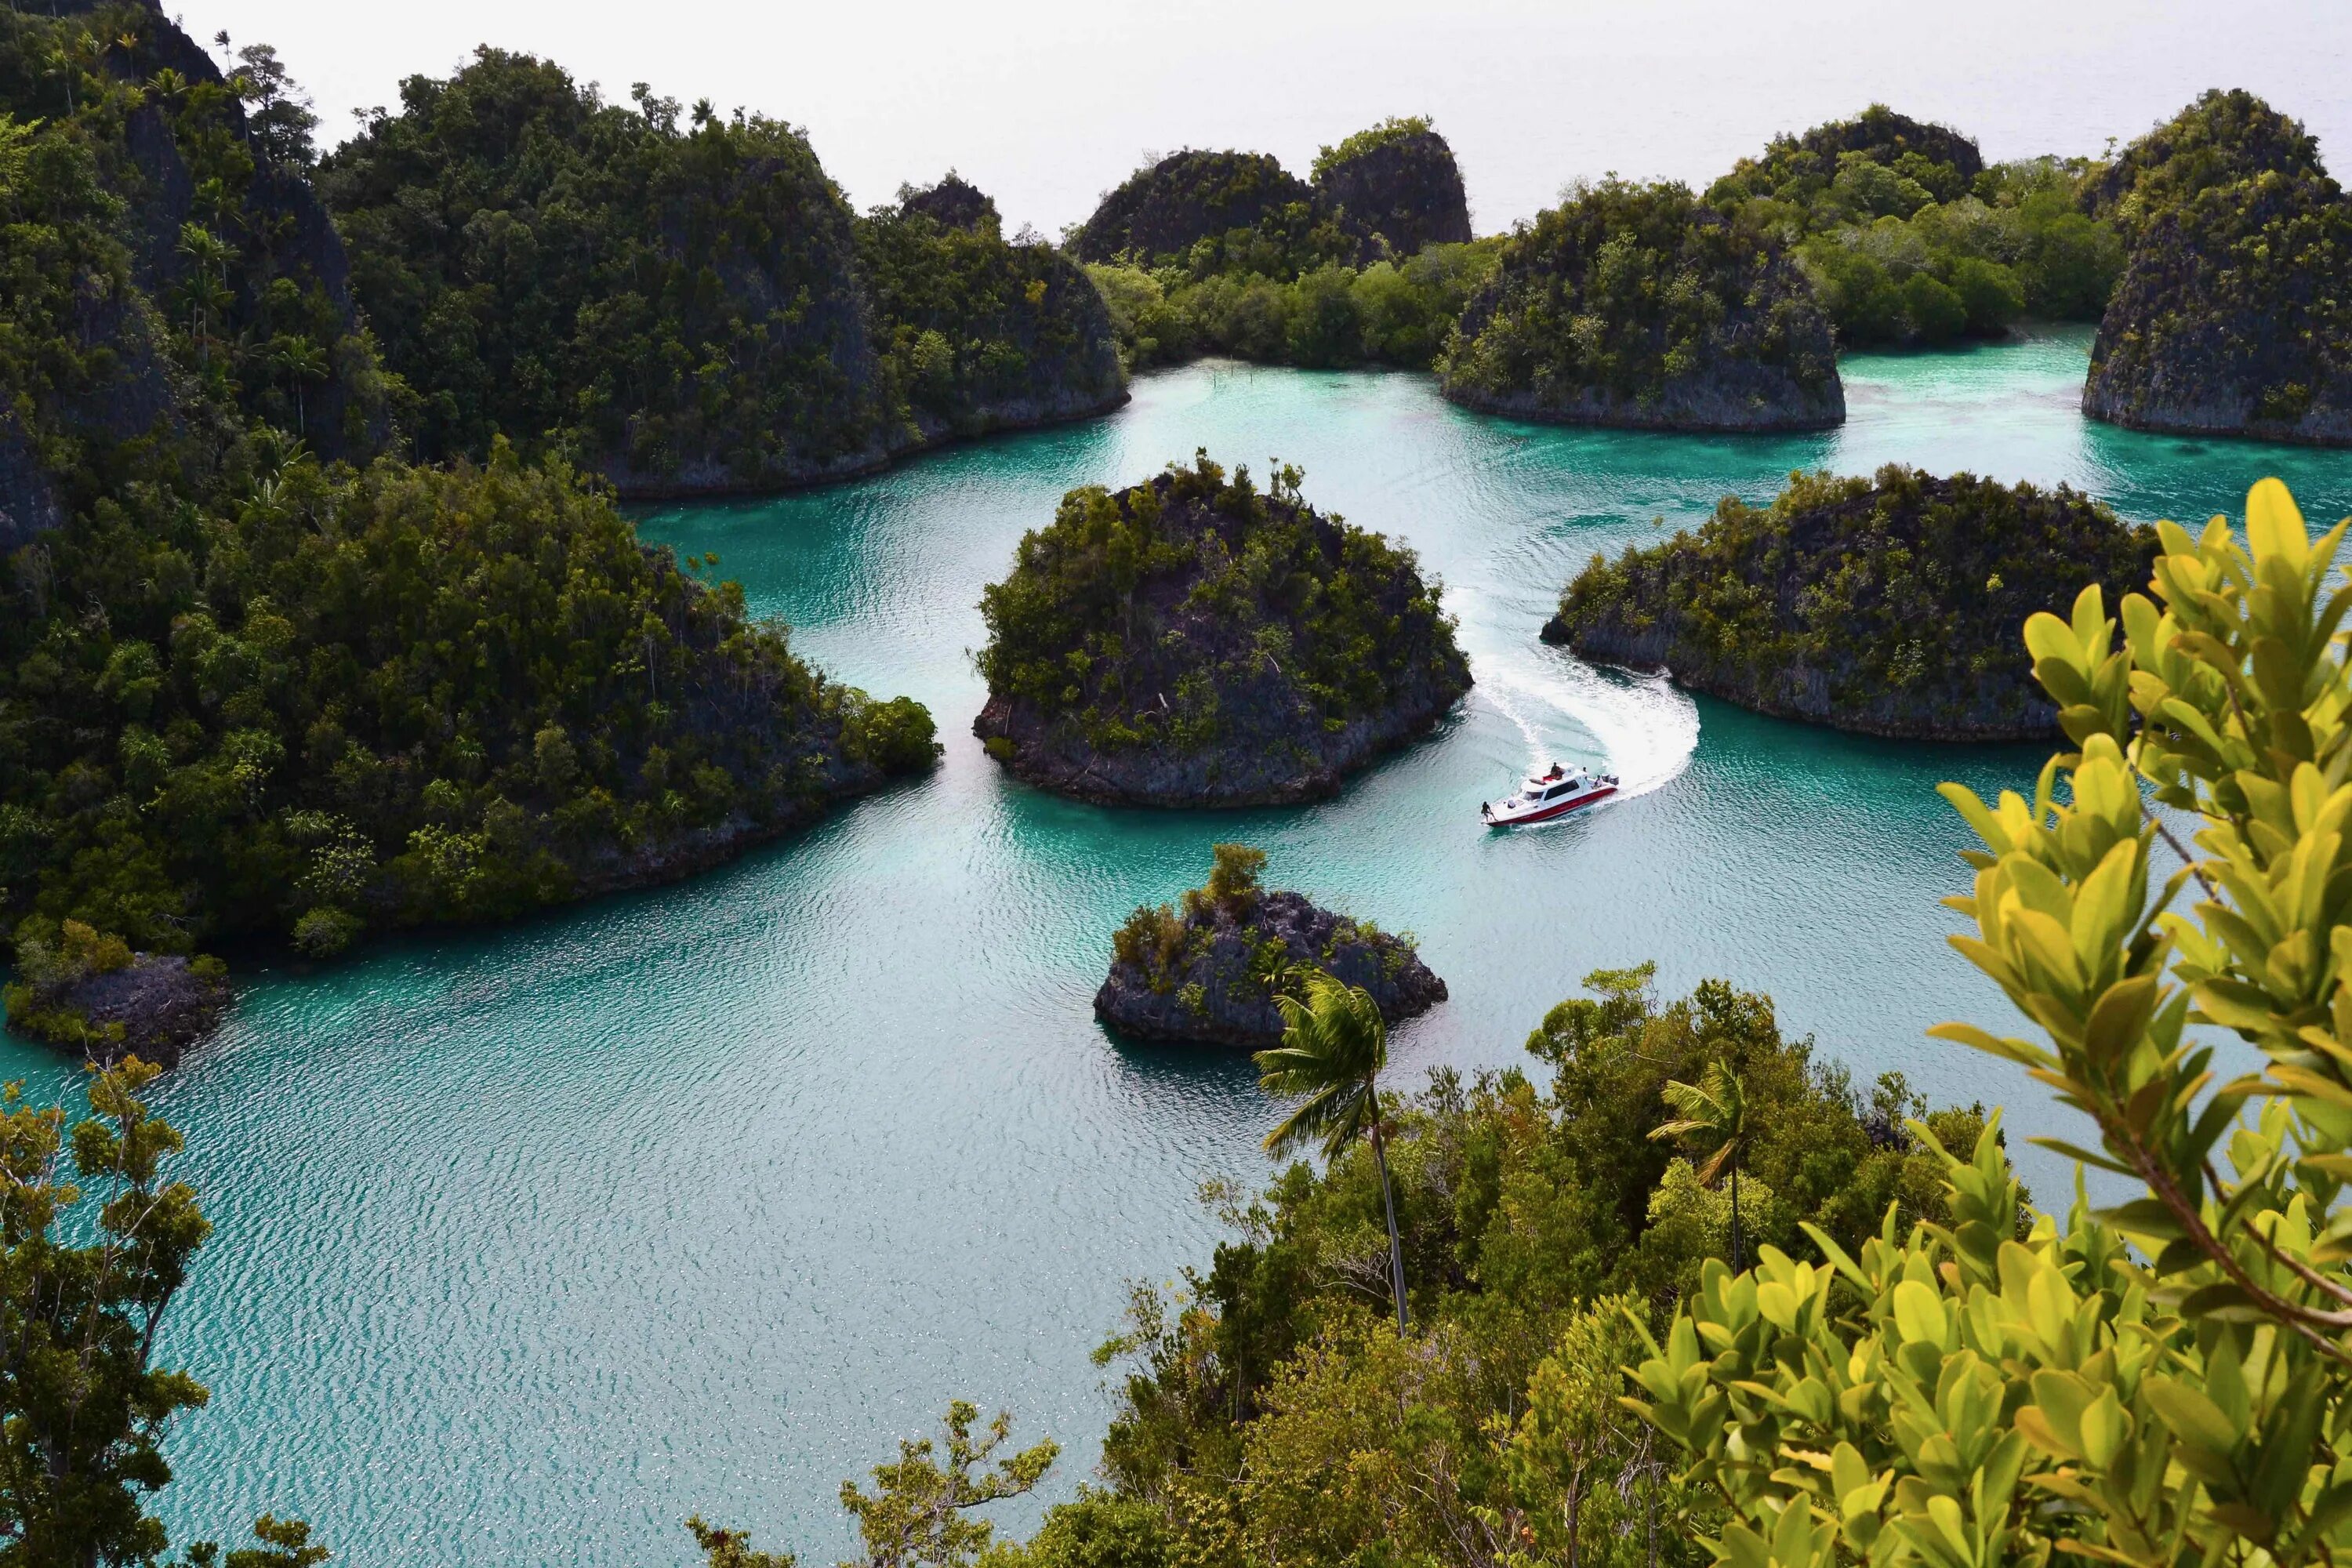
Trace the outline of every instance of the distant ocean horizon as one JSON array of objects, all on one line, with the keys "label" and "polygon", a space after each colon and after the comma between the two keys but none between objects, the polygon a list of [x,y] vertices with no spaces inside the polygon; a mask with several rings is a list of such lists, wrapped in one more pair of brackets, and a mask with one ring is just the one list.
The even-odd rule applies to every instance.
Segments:
[{"label": "distant ocean horizon", "polygon": [[1053,0],[992,7],[925,0],[886,6],[753,5],[743,0],[670,0],[659,8],[548,0],[408,0],[397,11],[280,0],[174,0],[192,35],[273,43],[318,103],[322,149],[348,135],[353,110],[397,103],[401,78],[450,73],[479,42],[550,58],[622,103],[638,79],[662,95],[777,117],[806,129],[827,170],[861,209],[953,168],[994,196],[1010,232],[1028,224],[1052,237],[1152,153],[1192,146],[1269,151],[1303,175],[1318,149],[1388,115],[1429,115],[1456,150],[1479,233],[1497,232],[1552,204],[1563,184],[1609,174],[1706,184],[1777,133],[1849,115],[1875,100],[1976,136],[1988,160],[2099,153],[2110,137],[2127,142],[2210,87],[2250,89],[2304,122],[2352,167],[2352,6],[2261,0],[2234,4],[1997,0],[1927,14],[1856,0],[1793,0],[1769,6],[1711,0],[1610,6],[1568,0],[1475,0],[1443,6],[1370,0],[1346,5],[1181,0],[1150,9]]}]

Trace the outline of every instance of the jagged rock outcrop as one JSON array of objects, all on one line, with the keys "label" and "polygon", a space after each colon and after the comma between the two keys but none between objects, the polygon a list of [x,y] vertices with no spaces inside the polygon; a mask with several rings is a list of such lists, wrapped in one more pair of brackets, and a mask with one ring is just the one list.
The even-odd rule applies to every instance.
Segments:
[{"label": "jagged rock outcrop", "polygon": [[1239,879],[1225,875],[1236,846],[1219,846],[1219,868],[1208,888],[1187,894],[1181,904],[1139,907],[1115,937],[1113,963],[1093,1002],[1097,1017],[1121,1033],[1139,1038],[1265,1048],[1280,1043],[1286,1026],[1276,997],[1295,987],[1300,973],[1319,970],[1370,993],[1390,1024],[1418,1015],[1447,998],[1447,987],[1420,958],[1411,940],[1318,907],[1296,891],[1261,891],[1255,879],[1261,853],[1243,849],[1246,868]]},{"label": "jagged rock outcrop", "polygon": [[899,204],[902,211],[924,216],[944,227],[992,233],[1001,233],[1001,217],[992,199],[951,171],[935,184],[919,189],[903,188]]},{"label": "jagged rock outcrop", "polygon": [[2352,204],[2326,175],[2268,173],[2234,184],[2210,186],[2161,212],[2141,235],[2100,326],[2081,403],[2086,416],[2133,428],[2189,434],[2221,434],[2334,446],[2352,445]]},{"label": "jagged rock outcrop", "polygon": [[1115,494],[1089,486],[1066,497],[1052,525],[1024,537],[1013,574],[982,595],[991,640],[980,657],[990,696],[973,728],[992,755],[1024,781],[1090,801],[1171,806],[1239,805],[1306,800],[1336,794],[1345,774],[1432,730],[1470,686],[1470,673],[1433,587],[1423,581],[1412,552],[1303,503],[1295,469],[1279,471],[1265,494],[1239,469],[1231,479],[1207,457]]},{"label": "jagged rock outcrop", "polygon": [[2167,211],[2190,201],[2205,189],[2236,184],[2270,172],[2293,176],[2325,174],[2315,139],[2301,123],[2272,109],[2263,100],[2243,89],[2210,89],[2176,116],[2132,142],[2111,163],[2084,182],[2077,200],[2084,212],[2113,222],[2128,237],[2137,237]]},{"label": "jagged rock outcrop", "polygon": [[1363,237],[1365,260],[1408,257],[1434,243],[1466,243],[1473,237],[1463,180],[1448,142],[1424,121],[1390,121],[1323,151],[1314,166],[1315,189],[1345,226]]},{"label": "jagged rock outcrop", "polygon": [[1236,152],[1184,151],[1165,157],[1133,174],[1106,196],[1076,237],[1073,249],[1081,261],[1107,262],[1129,254],[1149,263],[1186,255],[1198,241],[1288,219],[1294,211],[1323,216],[1315,188],[1288,173],[1271,155]]},{"label": "jagged rock outcrop", "polygon": [[1879,736],[1953,741],[2038,740],[2057,734],[2057,710],[2033,681],[2018,628],[2038,610],[2065,614],[2084,586],[2101,584],[2110,606],[2145,585],[2155,547],[2153,531],[2124,525],[2106,508],[2067,488],[2006,487],[1965,473],[1945,479],[1889,466],[1870,480],[1801,475],[1765,510],[1727,498],[1700,531],[1590,565],[1570,586],[1542,637],[1594,661],[1669,672],[1677,683],[1759,711]]},{"label": "jagged rock outcrop", "polygon": [[2326,445],[2352,445],[2352,299],[2343,283],[2352,273],[2352,204],[2320,165],[2315,142],[2301,126],[2247,92],[2210,92],[2134,144],[2085,186],[2084,204],[2135,237],[2128,261],[2103,317],[2081,403],[2086,416],[2135,428],[2186,434],[2221,434]]},{"label": "jagged rock outcrop", "polygon": [[1796,140],[1797,148],[1820,157],[1827,173],[1834,173],[1841,154],[1859,152],[1877,163],[1900,169],[1906,154],[1916,153],[1930,165],[1948,165],[1958,172],[1962,188],[1984,169],[1980,152],[1975,140],[1948,126],[1918,121],[1875,103],[1852,120],[1816,125]]},{"label": "jagged rock outcrop", "polygon": [[230,1000],[224,971],[216,962],[173,955],[138,953],[110,966],[68,974],[50,984],[25,983],[9,988],[8,1023],[17,1031],[108,1066],[129,1055],[164,1068],[176,1066],[185,1049],[215,1029]]},{"label": "jagged rock outcrop", "polygon": [[1454,340],[1437,366],[1445,396],[1483,411],[1554,422],[1682,430],[1773,431],[1828,428],[1843,422],[1845,410],[1830,325],[1811,289],[1772,235],[1698,201],[1681,184],[1638,185],[1613,180],[1581,189],[1508,239],[1496,275],[1465,309]]}]

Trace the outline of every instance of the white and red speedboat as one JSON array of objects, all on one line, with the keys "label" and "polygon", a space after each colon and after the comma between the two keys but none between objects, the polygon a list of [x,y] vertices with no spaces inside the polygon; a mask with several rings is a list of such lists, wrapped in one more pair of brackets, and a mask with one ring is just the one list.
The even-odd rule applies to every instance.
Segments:
[{"label": "white and red speedboat", "polygon": [[1491,827],[1517,826],[1552,820],[1617,794],[1619,780],[1615,774],[1593,774],[1581,766],[1564,768],[1556,762],[1547,773],[1529,776],[1518,793],[1498,803],[1482,803],[1481,818]]}]

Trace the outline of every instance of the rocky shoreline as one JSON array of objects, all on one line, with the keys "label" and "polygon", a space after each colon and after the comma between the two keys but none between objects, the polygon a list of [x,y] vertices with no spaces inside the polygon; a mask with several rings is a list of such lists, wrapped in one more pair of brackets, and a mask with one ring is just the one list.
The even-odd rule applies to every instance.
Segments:
[{"label": "rocky shoreline", "polygon": [[1642,674],[1665,676],[1677,686],[1769,716],[1881,738],[1978,743],[2046,740],[2060,734],[2057,706],[2038,696],[2028,695],[2009,708],[1990,698],[1979,707],[1953,712],[1927,710],[1897,693],[1880,693],[1859,706],[1840,702],[1832,693],[1845,674],[1796,661],[1764,677],[1731,662],[1669,660],[1675,650],[1672,635],[1655,627],[1635,630],[1621,625],[1587,625],[1573,630],[1557,615],[1543,625],[1541,640],[1565,647],[1588,662],[1613,666]]},{"label": "rocky shoreline", "polygon": [[974,721],[973,731],[1016,778],[1091,804],[1181,808],[1220,808],[1296,804],[1332,797],[1340,792],[1348,774],[1433,732],[1458,701],[1462,691],[1438,687],[1420,691],[1411,700],[1380,715],[1349,722],[1338,732],[1303,728],[1282,742],[1248,735],[1202,752],[1178,755],[1136,751],[1104,752],[1087,746],[1083,736],[1043,719],[1032,706],[992,696]]},{"label": "rocky shoreline", "polygon": [[26,983],[11,987],[8,1026],[19,1033],[108,1066],[131,1055],[165,1068],[178,1065],[184,1050],[208,1037],[217,1026],[231,999],[223,967],[215,960],[137,952],[126,963],[47,985]]},{"label": "rocky shoreline", "polygon": [[1448,996],[1444,982],[1427,968],[1408,940],[1320,908],[1296,891],[1254,892],[1238,904],[1199,900],[1181,916],[1167,908],[1139,910],[1120,936],[1119,952],[1093,1002],[1097,1016],[1121,1034],[1138,1039],[1265,1048],[1279,1043],[1285,1027],[1276,999],[1287,969],[1318,969],[1370,994],[1390,1024],[1426,1011]]}]

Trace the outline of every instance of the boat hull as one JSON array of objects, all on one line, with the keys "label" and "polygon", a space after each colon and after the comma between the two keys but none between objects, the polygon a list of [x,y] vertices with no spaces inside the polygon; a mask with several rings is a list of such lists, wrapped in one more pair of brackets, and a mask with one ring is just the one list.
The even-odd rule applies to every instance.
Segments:
[{"label": "boat hull", "polygon": [[1614,795],[1618,791],[1613,785],[1602,787],[1583,795],[1567,797],[1559,801],[1547,803],[1541,808],[1520,815],[1509,816],[1496,816],[1487,819],[1487,826],[1496,828],[1508,828],[1556,820],[1572,812]]}]

